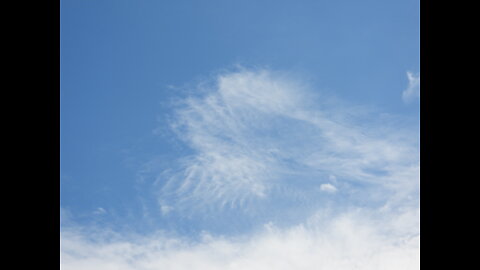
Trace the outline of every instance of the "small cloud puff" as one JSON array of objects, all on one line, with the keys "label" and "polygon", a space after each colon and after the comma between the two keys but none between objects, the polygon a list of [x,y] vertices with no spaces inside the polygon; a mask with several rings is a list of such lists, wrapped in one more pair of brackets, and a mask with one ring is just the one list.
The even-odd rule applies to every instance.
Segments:
[{"label": "small cloud puff", "polygon": [[321,190],[325,192],[331,193],[335,193],[337,190],[337,188],[333,185],[329,183],[325,183],[327,184],[322,184],[320,187]]}]

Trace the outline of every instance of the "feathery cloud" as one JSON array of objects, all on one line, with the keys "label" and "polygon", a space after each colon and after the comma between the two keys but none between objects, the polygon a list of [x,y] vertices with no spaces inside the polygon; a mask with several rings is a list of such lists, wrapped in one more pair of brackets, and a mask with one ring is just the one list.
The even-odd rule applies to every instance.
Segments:
[{"label": "feathery cloud", "polygon": [[[162,202],[178,209],[247,209],[249,203],[255,202],[255,208],[277,196],[285,199],[294,194],[306,200],[322,196],[309,192],[334,174],[339,183],[335,189],[340,187],[345,193],[377,199],[388,194],[389,198],[397,198],[415,191],[418,183],[418,150],[415,132],[400,129],[393,123],[373,121],[359,118],[375,117],[359,110],[353,111],[361,116],[352,115],[348,109],[339,109],[308,87],[298,81],[268,70],[243,70],[222,74],[216,77],[214,83],[207,87],[203,84],[196,89],[199,94],[189,96],[175,112],[172,125],[177,134],[192,150],[193,154],[180,160],[176,172],[159,177],[156,183],[160,188],[159,196]],[[377,193],[364,196],[366,192],[356,192],[360,184],[363,189],[366,185],[373,187],[368,191]]]}]

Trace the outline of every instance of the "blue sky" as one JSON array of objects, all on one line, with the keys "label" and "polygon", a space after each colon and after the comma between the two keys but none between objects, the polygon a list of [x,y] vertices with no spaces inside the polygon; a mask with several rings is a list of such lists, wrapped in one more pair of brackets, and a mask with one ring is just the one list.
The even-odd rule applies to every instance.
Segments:
[{"label": "blue sky", "polygon": [[[398,239],[418,237],[418,215],[419,33],[419,1],[102,1],[61,0],[61,195],[63,269],[80,269],[91,263],[97,267],[110,263],[118,269],[184,269],[173,259],[136,259],[127,264],[114,253],[109,253],[110,261],[101,261],[96,253],[75,257],[86,250],[109,250],[122,244],[136,245],[145,258],[176,258],[181,250],[197,259],[193,262],[215,269],[236,269],[245,264],[229,253],[226,261],[200,254],[195,247],[202,247],[216,254],[219,242],[259,260],[251,269],[260,269],[279,253],[265,254],[252,247],[259,243],[283,252],[282,245],[269,245],[281,236],[301,247],[312,234],[325,241],[315,242],[313,250],[320,252],[339,243],[354,247],[366,242],[377,243],[364,249],[375,253],[375,267],[370,260],[364,262],[365,269],[397,269],[387,263],[394,260],[413,262],[406,269],[416,269],[416,244],[398,247]],[[324,267],[349,267],[348,257],[368,257],[340,248],[336,260]],[[152,241],[165,243],[182,238],[180,246],[152,248]],[[349,228],[366,228],[362,239],[348,236]],[[299,256],[303,260],[292,264],[300,269],[303,262],[319,262],[309,255]],[[396,251],[388,255],[373,251],[386,246]],[[91,243],[89,239],[99,234],[100,243]]]}]

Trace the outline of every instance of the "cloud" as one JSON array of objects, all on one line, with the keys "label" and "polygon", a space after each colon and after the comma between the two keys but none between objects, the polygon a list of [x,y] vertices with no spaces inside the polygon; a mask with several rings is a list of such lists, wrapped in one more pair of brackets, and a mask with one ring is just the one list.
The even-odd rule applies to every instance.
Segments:
[{"label": "cloud", "polygon": [[323,191],[330,193],[335,193],[337,190],[337,188],[333,185],[329,183],[324,184],[320,185],[320,189]]},{"label": "cloud", "polygon": [[95,215],[103,215],[107,213],[107,212],[104,208],[100,207],[99,207],[92,213]]},{"label": "cloud", "polygon": [[[99,233],[89,236],[77,231],[61,232],[61,269],[69,270],[86,269],[146,270],[155,269],[173,270],[194,269],[253,269],[334,269],[338,270],[347,269],[372,270],[419,269],[419,236],[414,232],[400,228],[412,228],[411,222],[418,223],[418,211],[409,210],[403,214],[402,219],[391,222],[384,215],[380,220],[371,211],[357,210],[336,215],[320,212],[301,224],[288,228],[280,228],[272,224],[265,224],[260,231],[245,236],[229,237],[211,235],[205,232],[198,241],[194,241],[179,237],[172,237],[164,233],[160,233],[146,237],[130,237]],[[401,233],[398,237],[392,237],[392,232]],[[404,218],[409,215],[414,218]]]},{"label": "cloud", "polygon": [[407,72],[408,81],[409,81],[407,89],[405,89],[402,93],[402,98],[404,102],[408,103],[412,101],[417,98],[420,98],[420,74],[416,75],[410,72]]},{"label": "cloud", "polygon": [[160,206],[161,212],[163,215],[167,215],[172,209],[173,208],[167,205],[162,205]]},{"label": "cloud", "polygon": [[[61,233],[61,267],[66,270],[89,269],[115,270],[184,269],[371,269],[419,269],[419,164],[418,131],[395,117],[332,100],[319,91],[288,75],[268,70],[241,69],[219,74],[209,82],[201,83],[191,89],[187,97],[177,104],[170,119],[171,128],[188,150],[162,168],[156,161],[149,162],[142,172],[142,183],[148,183],[144,175],[154,174],[158,214],[163,218],[158,228],[164,231],[135,235],[89,227],[64,226]],[[249,228],[240,232],[216,229],[235,225],[242,222],[249,222]],[[206,219],[203,234],[191,229]],[[169,230],[161,226],[168,223],[179,230]]]},{"label": "cloud", "polygon": [[[366,200],[374,200],[392,203],[417,190],[419,173],[417,139],[414,131],[399,127],[395,121],[378,121],[378,116],[353,106],[342,107],[298,80],[269,70],[241,70],[223,73],[215,77],[211,83],[199,84],[175,111],[171,124],[176,133],[192,151],[191,155],[180,158],[175,169],[158,176],[156,183],[160,203],[172,206],[178,212],[187,209],[200,214],[204,209],[223,210],[260,208],[264,205],[272,205],[273,198],[281,198],[286,205],[290,199],[295,200],[312,201],[323,196],[310,192],[333,175],[339,182],[335,188],[341,188],[342,192]],[[329,191],[333,188],[325,186]]]}]

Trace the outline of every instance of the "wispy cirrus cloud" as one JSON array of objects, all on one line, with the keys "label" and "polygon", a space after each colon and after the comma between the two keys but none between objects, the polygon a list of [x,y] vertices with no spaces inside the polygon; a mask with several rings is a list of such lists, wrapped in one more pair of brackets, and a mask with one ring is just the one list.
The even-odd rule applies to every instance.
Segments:
[{"label": "wispy cirrus cloud", "polygon": [[314,186],[329,185],[328,179],[332,175],[339,179],[335,189],[340,194],[361,197],[366,193],[356,189],[369,187],[369,197],[382,201],[379,197],[389,195],[383,202],[415,191],[418,183],[418,150],[415,132],[407,129],[399,129],[395,122],[372,120],[367,111],[352,107],[340,109],[328,99],[296,80],[268,70],[241,70],[218,75],[209,86],[194,89],[201,93],[186,98],[182,106],[176,109],[172,124],[179,137],[193,150],[193,154],[181,160],[176,173],[159,177],[157,183],[160,188],[160,203],[179,209],[247,209],[250,202],[255,202],[255,208],[274,197],[287,200],[290,195],[307,201],[323,195],[310,192]]},{"label": "wispy cirrus cloud", "polygon": [[408,86],[402,93],[402,98],[404,102],[408,103],[412,102],[415,98],[420,98],[420,76],[419,74],[415,74],[411,72],[407,72],[408,82]]}]

